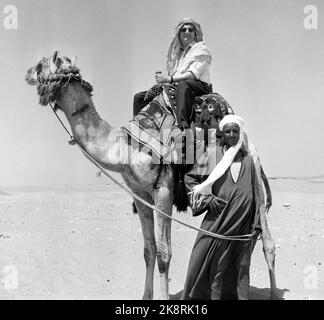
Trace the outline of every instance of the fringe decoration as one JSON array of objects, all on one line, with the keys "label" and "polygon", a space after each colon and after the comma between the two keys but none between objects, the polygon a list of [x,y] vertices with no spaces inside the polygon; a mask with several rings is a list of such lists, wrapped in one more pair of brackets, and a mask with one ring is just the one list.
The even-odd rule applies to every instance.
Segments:
[{"label": "fringe decoration", "polygon": [[75,80],[80,81],[81,84],[89,93],[91,95],[93,88],[90,83],[83,80],[80,74],[77,71],[73,72],[65,73],[50,75],[46,78],[41,78],[43,77],[38,78],[38,82],[37,91],[40,98],[39,103],[45,106],[50,102],[55,102],[58,96],[70,81]]}]

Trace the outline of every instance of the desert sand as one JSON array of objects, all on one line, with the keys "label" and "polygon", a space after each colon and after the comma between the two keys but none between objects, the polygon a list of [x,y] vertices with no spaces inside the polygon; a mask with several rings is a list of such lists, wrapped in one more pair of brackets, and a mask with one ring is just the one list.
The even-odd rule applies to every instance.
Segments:
[{"label": "desert sand", "polygon": [[[143,241],[138,216],[131,212],[131,197],[116,185],[107,181],[97,185],[69,185],[50,187],[0,187],[0,299],[120,299],[124,300],[141,299],[144,287],[145,268],[143,256]],[[273,194],[273,206],[268,215],[270,229],[277,246],[276,253],[276,275],[279,295],[281,299],[291,300],[312,299],[324,299],[324,273],[323,269],[324,257],[324,179],[302,180],[280,179],[270,181]],[[178,299],[184,283],[190,253],[197,233],[173,221],[172,230],[172,247],[173,253],[170,270],[170,289],[171,299]],[[270,288],[267,266],[262,251],[262,242],[258,241],[252,256],[250,299],[268,299]],[[174,213],[174,217],[198,227],[203,217],[192,217],[190,213]],[[159,284],[158,271],[156,266],[154,290],[154,298],[159,300]]]}]

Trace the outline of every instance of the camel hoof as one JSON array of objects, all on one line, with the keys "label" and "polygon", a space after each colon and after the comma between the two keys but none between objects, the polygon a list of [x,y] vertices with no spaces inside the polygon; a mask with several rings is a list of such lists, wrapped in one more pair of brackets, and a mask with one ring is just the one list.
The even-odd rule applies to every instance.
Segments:
[{"label": "camel hoof", "polygon": [[153,294],[146,294],[144,293],[143,297],[142,295],[142,300],[153,300]]},{"label": "camel hoof", "polygon": [[279,296],[275,293],[271,293],[270,298],[270,300],[280,300]]}]

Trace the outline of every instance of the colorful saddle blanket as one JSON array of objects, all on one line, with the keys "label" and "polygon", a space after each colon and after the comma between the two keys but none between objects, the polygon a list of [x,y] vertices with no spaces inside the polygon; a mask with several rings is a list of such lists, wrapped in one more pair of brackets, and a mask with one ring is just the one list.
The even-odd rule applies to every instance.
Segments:
[{"label": "colorful saddle blanket", "polygon": [[[165,84],[161,86],[155,86],[149,90],[145,98],[146,100],[150,101],[128,124],[125,128],[129,135],[138,142],[152,150],[159,158],[165,157],[172,151],[171,140],[171,129],[176,124],[175,107],[176,109],[175,96],[176,86]],[[194,101],[192,121],[194,127],[207,128],[218,128],[218,122],[227,114],[233,113],[232,109],[225,99],[217,93],[208,94],[196,97]]]}]

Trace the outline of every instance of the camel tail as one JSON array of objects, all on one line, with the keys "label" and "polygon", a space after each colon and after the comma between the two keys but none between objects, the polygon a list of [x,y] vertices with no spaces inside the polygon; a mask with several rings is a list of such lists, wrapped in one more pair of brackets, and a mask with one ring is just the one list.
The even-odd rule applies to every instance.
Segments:
[{"label": "camel tail", "polygon": [[180,165],[175,165],[174,168],[175,181],[174,192],[174,199],[173,203],[179,212],[183,212],[187,211],[189,205],[190,205],[188,197],[186,191],[184,181],[184,176],[186,172],[186,168],[184,166]]}]

